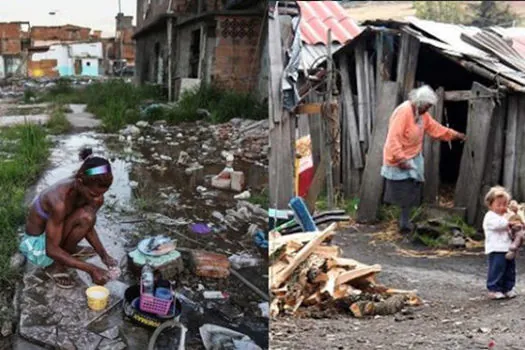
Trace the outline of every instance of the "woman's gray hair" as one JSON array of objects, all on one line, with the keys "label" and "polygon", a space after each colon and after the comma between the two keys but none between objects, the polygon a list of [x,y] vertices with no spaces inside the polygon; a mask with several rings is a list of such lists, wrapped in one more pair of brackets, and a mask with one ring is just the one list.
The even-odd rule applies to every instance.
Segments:
[{"label": "woman's gray hair", "polygon": [[434,105],[436,104],[438,99],[436,94],[432,88],[427,85],[425,85],[418,88],[412,90],[409,94],[409,100],[413,103],[418,107],[420,107],[427,104]]}]

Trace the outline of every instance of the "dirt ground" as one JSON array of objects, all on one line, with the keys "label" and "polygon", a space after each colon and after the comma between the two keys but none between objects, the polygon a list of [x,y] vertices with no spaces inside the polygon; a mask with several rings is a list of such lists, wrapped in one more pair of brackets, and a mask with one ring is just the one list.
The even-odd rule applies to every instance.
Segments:
[{"label": "dirt ground", "polygon": [[362,319],[357,319],[344,312],[329,319],[296,319],[288,317],[280,317],[271,321],[270,345],[273,350],[286,349],[460,349],[487,349],[491,339],[495,342],[495,349],[525,349],[525,314],[523,310],[525,305],[524,274],[522,270],[524,256],[518,257],[517,266],[517,289],[522,295],[513,300],[495,301],[488,300],[485,293],[486,257],[481,253],[438,258],[411,258],[400,255],[394,243],[386,242],[370,244],[374,239],[370,233],[379,230],[369,227],[358,227],[339,231],[333,243],[341,247],[345,257],[353,258],[368,264],[381,264],[383,269],[377,280],[390,288],[416,289],[425,302],[423,306],[409,309],[396,315]]}]

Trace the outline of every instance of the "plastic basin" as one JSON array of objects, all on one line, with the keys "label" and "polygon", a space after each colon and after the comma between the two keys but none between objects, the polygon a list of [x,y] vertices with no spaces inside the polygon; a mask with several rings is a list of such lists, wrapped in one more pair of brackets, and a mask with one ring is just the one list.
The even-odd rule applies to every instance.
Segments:
[{"label": "plastic basin", "polygon": [[108,304],[109,298],[110,293],[108,289],[102,286],[94,286],[86,289],[87,302],[90,309],[94,311],[100,311],[106,308]]}]

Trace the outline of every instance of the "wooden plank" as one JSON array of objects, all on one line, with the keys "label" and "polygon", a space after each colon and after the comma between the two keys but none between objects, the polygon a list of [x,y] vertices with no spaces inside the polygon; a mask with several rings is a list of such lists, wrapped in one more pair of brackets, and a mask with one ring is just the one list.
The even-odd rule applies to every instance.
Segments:
[{"label": "wooden plank", "polygon": [[273,12],[273,16],[269,16],[269,26],[268,24],[269,36],[268,42],[269,48],[270,75],[269,77],[270,81],[269,85],[270,91],[269,100],[270,118],[276,122],[280,122],[281,112],[282,109],[281,98],[282,93],[281,88],[281,77],[284,67],[283,65],[281,35],[281,26],[277,6]]},{"label": "wooden plank", "polygon": [[[440,181],[439,182],[440,160],[440,148],[441,144],[427,135],[426,134],[424,142],[425,179],[423,197],[424,203],[434,204],[438,202],[438,196]],[[432,117],[438,122],[442,124],[442,119],[444,103],[443,97],[444,93],[444,89],[441,87],[436,90],[438,101],[431,112]]]},{"label": "wooden plank", "polygon": [[398,67],[397,72],[398,90],[399,98],[398,103],[408,98],[408,94],[415,86],[416,75],[420,44],[419,39],[407,33],[403,32],[401,36],[401,45],[398,57]]},{"label": "wooden plank", "polygon": [[[495,104],[493,98],[478,98],[470,101],[469,106],[466,135],[469,135],[465,143],[461,160],[460,170],[455,192],[455,206],[463,207],[467,207],[467,223],[473,225],[475,221],[478,209],[478,202],[487,159],[487,154],[489,147],[487,142],[491,128],[493,115]],[[477,96],[486,93],[488,89],[474,81],[472,91]]]},{"label": "wooden plank", "polygon": [[343,54],[340,58],[339,67],[341,74],[341,81],[343,112],[344,124],[346,128],[347,136],[351,144],[351,148],[350,148],[352,164],[355,169],[362,169],[364,166],[364,162],[361,151],[359,142],[358,125],[356,118],[355,111],[352,88],[350,80],[348,65],[349,66],[348,57]]},{"label": "wooden plank", "polygon": [[517,95],[509,95],[507,101],[507,124],[505,132],[505,145],[504,158],[503,181],[504,187],[512,191],[515,179],[516,165],[516,142],[518,126],[518,104],[519,100]]},{"label": "wooden plank", "polygon": [[[321,157],[321,150],[320,139],[321,133],[322,127],[321,129],[322,122],[320,113],[318,114],[310,115],[308,120],[309,124],[310,133],[312,144],[312,153],[314,164],[315,169],[317,169],[320,163]],[[306,99],[310,103],[317,102],[318,97],[314,96],[311,96]]]},{"label": "wooden plank", "polygon": [[369,85],[370,112],[370,120],[369,124],[370,134],[370,139],[375,122],[376,106],[376,80],[374,66],[373,61],[371,58],[368,65]]},{"label": "wooden plank", "polygon": [[298,138],[310,135],[309,124],[309,116],[304,114],[302,114],[297,116],[298,124]]},{"label": "wooden plank", "polygon": [[322,157],[319,165],[316,170],[310,186],[308,190],[308,193],[305,199],[309,212],[312,213],[315,211],[315,204],[325,182],[326,175],[325,172],[328,165],[328,160],[326,157]]},{"label": "wooden plank", "polygon": [[337,225],[334,223],[327,228],[323,231],[315,238],[303,247],[297,254],[294,258],[292,262],[282,271],[278,274],[273,276],[271,283],[271,288],[277,288],[281,286],[291,275],[296,268],[304,261],[308,258],[312,251],[331,235],[332,235]]},{"label": "wooden plank", "polygon": [[372,81],[369,58],[367,49],[363,53],[363,64],[365,87],[364,96],[365,106],[367,134],[368,141],[372,139],[372,114],[371,109],[372,109],[370,92],[371,92],[372,87],[371,85]]},{"label": "wooden plank", "polygon": [[280,123],[276,123],[274,128],[270,130],[269,170],[269,202],[271,208],[283,210],[288,208],[288,201],[293,197],[294,183],[294,179],[292,141],[290,138],[291,130],[291,117],[287,111],[283,111],[280,119]]},{"label": "wooden plank", "polygon": [[521,94],[519,99],[518,126],[517,136],[516,151],[518,155],[516,162],[516,183],[515,190],[512,195],[518,200],[522,202],[525,198],[525,158],[524,154],[525,146],[525,103],[525,98]]},{"label": "wooden plank", "polygon": [[503,148],[504,119],[506,112],[504,103],[495,107],[492,120],[491,131],[486,141],[489,146],[486,157],[486,163],[482,182],[481,189],[478,195],[478,207],[474,225],[474,227],[482,227],[483,218],[487,210],[484,200],[486,194],[492,186],[500,184],[501,167]]},{"label": "wooden plank", "polygon": [[383,191],[384,180],[380,174],[383,158],[383,149],[388,130],[389,121],[391,114],[397,106],[398,96],[398,84],[394,82],[385,82],[379,95],[381,98],[378,105],[377,112],[377,121],[374,130],[372,143],[368,154],[361,185],[360,194],[360,202],[357,214],[359,222],[369,222],[376,221]]},{"label": "wooden plank", "polygon": [[377,71],[376,74],[376,96],[380,96],[380,88],[384,81],[392,81],[393,70],[394,60],[394,47],[393,43],[394,37],[393,35],[389,33],[379,32],[377,37],[376,48],[377,53],[376,66]]},{"label": "wooden plank", "polygon": [[367,101],[367,91],[368,89],[367,82],[365,79],[364,58],[365,52],[364,43],[359,42],[356,46],[355,52],[356,76],[357,85],[358,107],[359,140],[364,143],[364,151],[366,152],[368,148],[368,144],[367,121],[368,110]]},{"label": "wooden plank", "polygon": [[319,114],[321,113],[321,109],[322,103],[308,103],[304,104],[298,105],[294,112],[297,114]]},{"label": "wooden plank", "polygon": [[336,280],[335,284],[336,286],[345,283],[350,282],[357,279],[377,273],[381,271],[381,266],[376,264],[371,266],[359,268],[345,272],[339,275]]},{"label": "wooden plank", "polygon": [[473,96],[471,91],[469,90],[445,91],[445,98],[444,96],[445,101],[456,101],[454,102],[463,101],[469,101],[470,99],[482,97],[496,97],[498,91],[494,90],[487,89],[484,95],[482,96]]}]

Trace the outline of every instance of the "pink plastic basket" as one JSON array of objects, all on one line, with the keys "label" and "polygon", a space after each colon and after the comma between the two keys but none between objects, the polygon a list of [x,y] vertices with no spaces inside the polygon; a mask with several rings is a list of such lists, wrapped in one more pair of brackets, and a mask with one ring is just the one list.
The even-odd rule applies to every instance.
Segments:
[{"label": "pink plastic basket", "polygon": [[152,295],[143,294],[143,289],[142,282],[141,280],[140,287],[140,293],[141,293],[139,306],[142,311],[155,314],[164,316],[168,314],[173,300],[173,296],[170,300],[157,298]]}]

